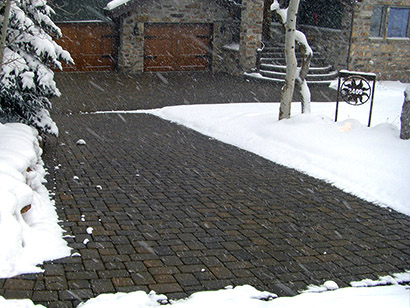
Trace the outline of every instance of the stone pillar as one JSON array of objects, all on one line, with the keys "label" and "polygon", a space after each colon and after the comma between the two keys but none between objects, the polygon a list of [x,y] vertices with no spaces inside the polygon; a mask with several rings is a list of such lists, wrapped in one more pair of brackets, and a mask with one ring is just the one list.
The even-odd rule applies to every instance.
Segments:
[{"label": "stone pillar", "polygon": [[248,71],[255,68],[256,62],[256,50],[261,47],[262,33],[263,14],[264,0],[242,0],[241,26],[240,27],[240,45],[239,49],[240,59],[240,64],[244,71]]}]

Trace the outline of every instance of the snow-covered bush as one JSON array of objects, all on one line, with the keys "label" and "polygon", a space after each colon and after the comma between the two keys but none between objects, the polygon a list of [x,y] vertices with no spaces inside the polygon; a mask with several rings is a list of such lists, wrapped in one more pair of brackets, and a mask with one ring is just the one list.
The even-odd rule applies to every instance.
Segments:
[{"label": "snow-covered bush", "polygon": [[[61,37],[61,31],[53,22],[50,17],[54,12],[47,4],[46,0],[11,0],[10,11],[5,41],[1,47],[3,51],[3,59],[0,71],[0,122],[20,122],[28,124],[44,132],[58,133],[57,127],[50,117],[49,110],[51,106],[49,98],[61,95],[54,81],[54,74],[50,67],[62,69],[60,61],[73,62],[70,54],[53,41],[53,37]],[[0,27],[7,25],[7,13],[5,1],[1,1],[0,8]]]}]

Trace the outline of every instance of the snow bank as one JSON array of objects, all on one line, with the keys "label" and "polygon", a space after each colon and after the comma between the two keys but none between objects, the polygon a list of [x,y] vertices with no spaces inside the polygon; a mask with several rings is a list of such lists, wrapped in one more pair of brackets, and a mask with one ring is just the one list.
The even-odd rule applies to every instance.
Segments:
[{"label": "snow bank", "polygon": [[[36,266],[45,261],[64,257],[70,255],[70,250],[62,237],[63,230],[57,224],[58,219],[52,202],[44,185],[45,179],[45,172],[41,158],[42,151],[39,146],[37,132],[30,127],[23,124],[12,123],[4,125],[0,124],[0,235],[0,279],[24,273],[32,273],[42,271]],[[26,208],[31,207],[27,212],[22,214],[22,209]]]}]

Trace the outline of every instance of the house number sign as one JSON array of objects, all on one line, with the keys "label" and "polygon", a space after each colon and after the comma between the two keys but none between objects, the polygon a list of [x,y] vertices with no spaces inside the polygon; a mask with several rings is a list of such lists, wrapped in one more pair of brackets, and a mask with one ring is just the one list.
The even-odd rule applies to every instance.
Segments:
[{"label": "house number sign", "polygon": [[337,121],[339,105],[340,100],[344,101],[348,104],[354,106],[359,106],[364,104],[370,101],[370,109],[369,114],[368,127],[370,127],[374,96],[374,92],[376,80],[376,75],[372,73],[353,72],[344,70],[339,72],[337,96],[335,117],[335,121]]}]

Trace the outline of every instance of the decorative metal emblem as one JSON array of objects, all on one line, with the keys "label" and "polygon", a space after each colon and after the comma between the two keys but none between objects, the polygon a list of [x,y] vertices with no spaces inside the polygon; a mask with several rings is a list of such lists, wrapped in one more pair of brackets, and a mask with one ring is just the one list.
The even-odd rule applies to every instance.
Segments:
[{"label": "decorative metal emblem", "polygon": [[348,104],[357,106],[362,105],[369,101],[371,97],[371,87],[369,83],[365,78],[358,76],[351,76],[344,80],[340,88],[340,94],[342,99]]},{"label": "decorative metal emblem", "polygon": [[[344,70],[339,72],[338,87],[335,117],[335,121],[337,121],[339,105],[339,100],[340,98],[350,105],[355,106],[359,106],[364,104],[369,101],[371,102],[370,107],[368,125],[370,127],[373,104],[374,94],[376,79],[376,75],[372,73],[353,72]],[[371,87],[370,82],[373,82]]]}]

